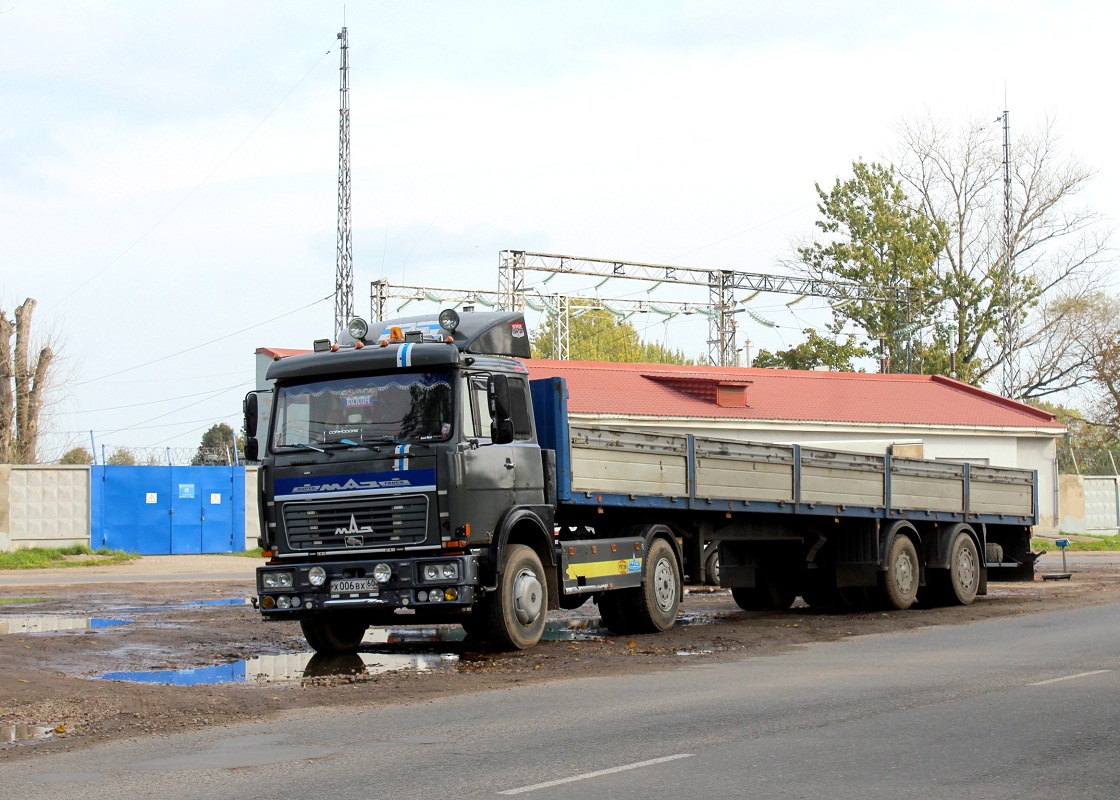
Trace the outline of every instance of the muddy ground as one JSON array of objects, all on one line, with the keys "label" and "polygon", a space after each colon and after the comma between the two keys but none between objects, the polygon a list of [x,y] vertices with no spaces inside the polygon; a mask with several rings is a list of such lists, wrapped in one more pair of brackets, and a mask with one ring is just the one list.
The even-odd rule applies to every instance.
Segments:
[{"label": "muddy ground", "polygon": [[[679,625],[664,634],[617,637],[599,629],[593,602],[573,612],[553,613],[549,640],[524,653],[484,653],[461,641],[425,641],[431,638],[460,636],[459,627],[412,629],[411,633],[372,631],[360,659],[312,660],[296,624],[264,623],[245,600],[253,590],[251,581],[210,581],[23,586],[0,583],[0,759],[19,758],[126,737],[145,736],[266,717],[283,709],[387,704],[562,678],[627,674],[681,667],[701,661],[749,658],[808,643],[936,625],[957,625],[987,619],[1120,601],[1120,559],[1105,556],[1076,563],[1072,580],[990,585],[990,594],[967,607],[919,609],[903,612],[821,613],[798,603],[788,612],[741,612],[726,590],[693,590],[686,596]],[[163,681],[178,670],[196,670],[173,678],[182,681],[228,680],[217,684],[175,685],[104,679],[107,673],[161,672]],[[71,630],[41,630],[76,625]],[[3,602],[18,597],[32,602]]]}]

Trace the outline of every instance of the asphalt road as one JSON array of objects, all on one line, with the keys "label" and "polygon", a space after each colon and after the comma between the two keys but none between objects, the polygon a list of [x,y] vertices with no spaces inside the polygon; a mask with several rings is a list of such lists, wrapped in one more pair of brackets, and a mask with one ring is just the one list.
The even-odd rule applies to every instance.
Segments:
[{"label": "asphalt road", "polygon": [[279,720],[127,742],[0,764],[0,797],[134,798],[138,797],[201,798],[283,797],[360,798],[526,797],[533,800],[670,797],[861,798],[1115,798],[1120,780],[1120,603],[814,645],[778,655],[623,678],[562,681],[382,708],[290,713]]}]

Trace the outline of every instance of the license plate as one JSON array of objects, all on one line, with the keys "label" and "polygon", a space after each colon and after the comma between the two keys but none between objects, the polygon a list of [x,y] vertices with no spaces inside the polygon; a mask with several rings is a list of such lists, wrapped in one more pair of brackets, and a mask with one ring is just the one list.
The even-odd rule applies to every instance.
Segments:
[{"label": "license plate", "polygon": [[332,594],[343,593],[367,593],[378,594],[378,584],[376,580],[372,579],[354,579],[352,580],[336,580],[331,582],[330,589]]}]

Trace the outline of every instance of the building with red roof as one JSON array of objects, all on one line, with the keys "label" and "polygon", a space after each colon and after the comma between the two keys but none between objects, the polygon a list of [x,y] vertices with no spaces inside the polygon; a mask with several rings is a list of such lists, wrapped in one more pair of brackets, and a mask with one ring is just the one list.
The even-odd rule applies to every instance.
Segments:
[{"label": "building with red roof", "polygon": [[[1039,479],[1039,529],[1057,530],[1057,445],[1067,430],[1049,413],[942,376],[829,372],[652,364],[526,360],[530,378],[561,377],[567,382],[569,415],[577,422],[707,435],[741,440],[809,445],[847,451],[884,453],[1038,470]],[[307,351],[260,347],[258,354],[258,386],[265,386],[264,371],[272,359]]]}]

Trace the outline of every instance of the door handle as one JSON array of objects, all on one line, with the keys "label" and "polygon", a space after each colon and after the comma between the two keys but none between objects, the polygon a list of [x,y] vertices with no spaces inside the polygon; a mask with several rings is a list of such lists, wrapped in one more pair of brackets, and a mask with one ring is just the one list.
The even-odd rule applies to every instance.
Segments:
[{"label": "door handle", "polygon": [[505,461],[504,466],[507,470],[511,470],[515,468],[515,464],[511,458],[507,456]]}]

